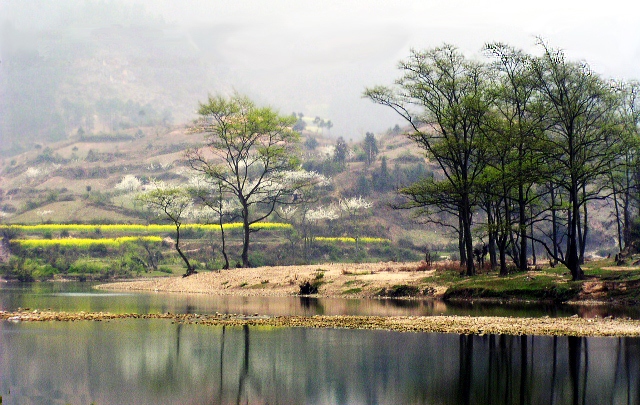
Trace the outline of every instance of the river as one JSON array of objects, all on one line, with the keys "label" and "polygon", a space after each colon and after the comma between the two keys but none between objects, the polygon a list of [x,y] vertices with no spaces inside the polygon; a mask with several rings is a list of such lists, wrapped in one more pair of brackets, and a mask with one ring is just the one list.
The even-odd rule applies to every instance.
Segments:
[{"label": "river", "polygon": [[[243,327],[218,327],[176,324],[170,321],[126,319],[100,322],[0,323],[0,394],[4,404],[377,404],[640,404],[640,338],[582,338],[492,335],[485,336],[326,329]],[[229,298],[164,294],[118,294],[92,291],[86,284],[53,285],[44,283],[31,286],[3,286],[0,290],[0,304],[4,310],[30,307],[44,309],[125,312],[169,312],[282,314],[282,310],[305,315],[343,313],[362,315],[449,313],[467,309],[433,303],[333,300],[304,301],[297,298]],[[515,314],[549,312],[549,308],[515,308]],[[573,313],[575,307],[562,308],[555,313]],[[479,312],[507,312],[484,307]]]}]

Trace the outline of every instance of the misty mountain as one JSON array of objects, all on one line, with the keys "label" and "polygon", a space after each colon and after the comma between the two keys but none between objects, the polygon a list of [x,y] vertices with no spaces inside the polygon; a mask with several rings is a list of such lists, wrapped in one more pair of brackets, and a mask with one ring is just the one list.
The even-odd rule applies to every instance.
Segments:
[{"label": "misty mountain", "polygon": [[[36,9],[31,18],[42,21],[36,27],[25,20],[23,3],[4,4],[14,18],[3,22],[0,31],[0,151],[13,154],[29,148],[34,143],[61,140],[80,131],[88,133],[113,132],[137,126],[163,125],[192,119],[198,101],[206,97],[207,89],[212,87],[214,72],[202,59],[197,48],[181,30],[147,14],[138,8],[122,5],[86,2],[82,7],[73,8],[70,2]],[[131,22],[124,26],[115,22]]]},{"label": "misty mountain", "polygon": [[[384,30],[379,29],[379,20],[365,13],[353,20],[350,13],[319,9],[312,4],[285,3],[281,13],[266,4],[245,5],[215,2],[201,4],[162,2],[136,4],[134,0],[86,1],[0,1],[0,154],[14,154],[29,149],[33,144],[64,139],[80,131],[87,133],[114,132],[132,127],[186,122],[192,119],[200,101],[206,100],[207,94],[239,92],[264,105],[270,105],[284,113],[297,111],[331,120],[335,126],[330,135],[359,140],[368,131],[383,131],[399,122],[394,114],[362,98],[362,92],[367,85],[392,80],[396,62],[405,54],[408,40],[407,30],[399,23],[386,24]],[[330,24],[328,18],[338,18],[338,24]]]}]

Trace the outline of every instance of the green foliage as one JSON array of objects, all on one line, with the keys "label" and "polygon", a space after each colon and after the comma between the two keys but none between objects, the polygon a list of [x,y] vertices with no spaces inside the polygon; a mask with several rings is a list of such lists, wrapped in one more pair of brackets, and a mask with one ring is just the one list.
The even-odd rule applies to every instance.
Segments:
[{"label": "green foliage", "polygon": [[379,169],[372,172],[371,182],[374,190],[380,192],[391,191],[394,187],[393,181],[389,170],[386,156],[382,156],[381,161],[381,165]]},{"label": "green foliage", "polygon": [[[304,145],[307,149],[311,150],[315,150],[316,148],[319,144],[315,137],[311,136],[309,136],[305,141]],[[294,129],[295,131],[295,126]]]},{"label": "green foliage", "polygon": [[375,159],[379,152],[376,139],[373,133],[367,132],[365,138],[363,142],[363,148],[365,155],[365,160],[368,165],[372,165],[371,164]]},{"label": "green foliage", "polygon": [[171,268],[167,266],[159,266],[157,271],[168,274],[172,274],[173,272]]},{"label": "green foliage", "polygon": [[333,160],[338,166],[342,171],[346,167],[346,163],[348,152],[348,146],[343,137],[339,137],[336,141],[335,147],[334,149]]},{"label": "green foliage", "polygon": [[105,272],[108,268],[104,263],[90,259],[77,259],[69,268],[68,273],[73,274],[99,274]]},{"label": "green foliage", "polygon": [[370,195],[372,190],[372,185],[370,181],[365,174],[361,174],[358,176],[355,189],[355,194],[358,195],[366,197]]}]

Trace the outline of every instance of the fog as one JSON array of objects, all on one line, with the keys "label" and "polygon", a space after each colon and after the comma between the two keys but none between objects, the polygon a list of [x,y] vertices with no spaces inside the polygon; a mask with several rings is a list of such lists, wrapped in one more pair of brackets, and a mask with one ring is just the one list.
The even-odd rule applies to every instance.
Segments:
[{"label": "fog", "polygon": [[594,6],[582,1],[541,1],[518,5],[505,1],[334,1],[284,0],[246,1],[42,1],[0,1],[0,150],[11,153],[29,148],[34,142],[59,140],[82,131],[115,131],[138,126],[180,124],[195,118],[195,110],[208,94],[238,92],[246,94],[259,103],[277,107],[284,115],[295,111],[333,121],[330,135],[359,140],[367,131],[380,132],[401,122],[393,113],[360,97],[366,86],[391,83],[397,75],[396,63],[408,55],[410,48],[427,48],[447,42],[457,45],[466,55],[479,57],[484,42],[503,41],[535,53],[535,35],[543,36],[552,46],[565,49],[569,58],[585,60],[603,76],[625,79],[640,78],[640,28],[636,20],[640,6],[617,0]]}]

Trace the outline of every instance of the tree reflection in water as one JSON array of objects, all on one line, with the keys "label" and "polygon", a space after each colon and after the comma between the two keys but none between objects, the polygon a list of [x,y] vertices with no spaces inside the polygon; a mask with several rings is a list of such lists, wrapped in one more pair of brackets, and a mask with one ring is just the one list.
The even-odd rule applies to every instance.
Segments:
[{"label": "tree reflection in water", "polygon": [[[461,335],[459,339],[458,359],[458,389],[457,404],[480,404],[484,403],[499,404],[639,404],[640,381],[639,340],[631,338],[540,337],[503,335],[485,337]],[[597,357],[597,368],[591,367],[591,356]],[[596,349],[591,348],[591,344],[596,344]]]},{"label": "tree reflection in water", "polygon": [[640,400],[640,338],[582,338],[492,335],[484,336],[295,328],[235,327],[212,327],[140,320],[97,323],[0,324],[0,394],[6,404],[46,403],[45,397],[56,403],[146,404],[151,403],[201,403],[234,404],[241,403],[332,404],[337,403],[422,404],[638,404]]}]

